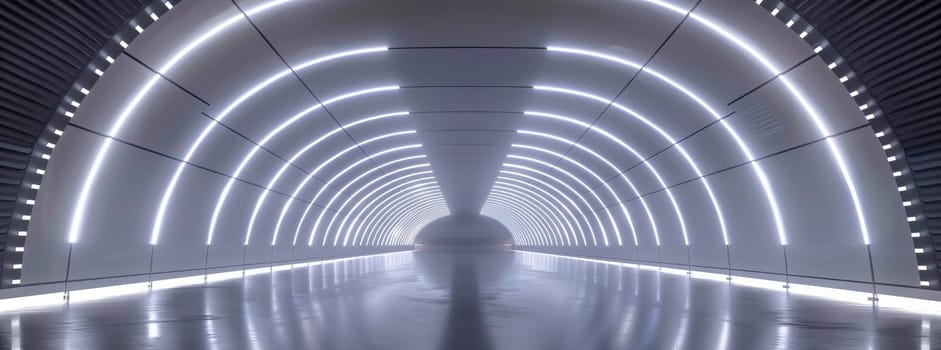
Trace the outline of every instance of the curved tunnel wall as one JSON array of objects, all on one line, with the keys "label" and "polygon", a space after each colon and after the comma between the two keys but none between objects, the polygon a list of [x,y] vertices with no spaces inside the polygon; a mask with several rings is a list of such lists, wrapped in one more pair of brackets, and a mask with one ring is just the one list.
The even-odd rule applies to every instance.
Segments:
[{"label": "curved tunnel wall", "polygon": [[[505,9],[497,19],[480,10],[487,4],[470,5],[455,19],[432,7],[410,8],[414,13],[356,11],[369,6],[364,3],[245,2],[205,1],[181,3],[130,43],[81,102],[50,157],[33,212],[23,259],[22,284],[104,278],[407,249],[423,224],[450,212],[483,211],[511,228],[517,248],[758,274],[766,278],[807,277],[810,284],[875,281],[882,285],[918,287],[919,281],[907,220],[886,154],[863,112],[819,52],[762,7],[716,1],[689,2],[678,5],[655,2],[602,3],[591,7],[561,2],[558,10],[574,14],[560,21],[553,12],[535,16],[523,6]],[[460,177],[451,165],[467,159],[483,176]],[[338,11],[355,11],[364,18],[353,24],[330,17]],[[546,29],[531,34],[510,30],[521,26]],[[467,30],[491,22],[490,31]]]}]

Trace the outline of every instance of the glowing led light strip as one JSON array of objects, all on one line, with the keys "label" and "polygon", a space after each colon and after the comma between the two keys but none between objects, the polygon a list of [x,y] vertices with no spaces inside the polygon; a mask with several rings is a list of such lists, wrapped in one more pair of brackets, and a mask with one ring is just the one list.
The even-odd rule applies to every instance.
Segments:
[{"label": "glowing led light strip", "polygon": [[[517,164],[509,163],[504,163],[503,166],[505,167],[537,174],[541,176],[549,179],[561,185],[575,195],[585,206],[594,218],[601,231],[604,245],[608,246],[609,244],[603,222],[587,200],[576,190],[563,181],[551,175],[536,169]],[[547,186],[552,186],[536,178],[519,172],[508,171],[500,170],[504,173],[523,177]],[[579,212],[583,215],[585,214],[579,208]],[[596,240],[593,245],[598,245]]]},{"label": "glowing led light strip", "polygon": [[507,214],[503,209],[486,204],[482,209],[482,213],[487,216],[494,218],[503,225],[508,228],[514,240],[514,245],[520,245],[531,246],[536,244],[528,237],[528,233],[519,221]]},{"label": "glowing led light strip", "polygon": [[388,197],[373,210],[377,210],[374,219],[369,220],[369,214],[364,222],[369,221],[365,228],[365,232],[371,235],[372,241],[367,240],[367,245],[376,245],[380,243],[381,228],[390,220],[398,214],[397,210],[403,206],[407,206],[410,200],[416,198],[426,198],[432,196],[436,196],[440,190],[437,183],[433,182],[431,187],[426,184],[422,184],[399,190]]},{"label": "glowing led light strip", "polygon": [[[403,187],[416,183],[420,183],[406,190],[412,190],[415,188],[421,188],[428,185],[435,185],[434,176],[428,176],[415,179],[409,180],[385,190],[374,198],[363,207],[359,214],[354,218],[355,226],[352,223],[350,228],[354,230],[358,236],[361,231],[364,234],[360,237],[358,245],[363,246],[367,240],[367,231],[363,231],[363,226],[367,223],[378,208],[384,205],[389,197],[386,197],[391,193],[395,193]],[[366,196],[366,198],[372,197],[374,193],[406,177],[403,176],[398,179],[394,180],[382,185]],[[414,175],[406,175],[409,176],[427,175],[433,172],[429,170],[414,173]],[[359,219],[363,216],[363,220]]]},{"label": "glowing led light strip", "polygon": [[[579,246],[578,239],[578,233],[583,232],[583,228],[575,215],[565,206],[565,213],[556,204],[549,200],[541,194],[526,187],[503,181],[498,180],[493,183],[495,187],[500,186],[505,190],[509,190],[517,192],[523,192],[523,196],[543,207],[548,211],[556,213],[552,216],[557,216],[556,220],[562,219],[569,228],[572,240],[567,235],[565,238],[567,245],[572,245],[573,240],[575,246]],[[578,229],[574,228],[569,218],[573,219]],[[583,243],[587,246],[587,240]],[[564,215],[568,212],[568,216]]]},{"label": "glowing led light strip", "polygon": [[[360,236],[361,231],[356,228],[362,224],[360,220],[362,216],[370,206],[381,199],[383,195],[389,192],[405,186],[412,183],[423,180],[433,180],[434,176],[429,176],[405,182],[387,189],[387,191],[378,196],[372,197],[378,192],[404,179],[411,177],[432,174],[431,169],[422,171],[414,172],[399,176],[396,178],[385,182],[368,193],[353,206],[347,215],[355,215],[348,228],[347,234],[354,233],[352,245],[361,245],[365,235]],[[371,198],[373,199],[364,205],[362,204]],[[359,238],[359,244],[356,243]]]},{"label": "glowing led light strip", "polygon": [[482,207],[482,213],[486,216],[494,218],[510,231],[510,233],[514,240],[513,245],[522,245],[529,246],[534,245],[533,241],[529,240],[523,227],[516,219],[511,217],[501,209],[496,207],[490,206],[489,204]]},{"label": "glowing led light strip", "polygon": [[507,202],[516,203],[521,207],[526,209],[545,224],[549,230],[547,233],[555,232],[555,236],[550,236],[551,241],[556,245],[571,245],[570,240],[564,239],[568,237],[565,229],[550,212],[536,205],[536,201],[520,195],[518,191],[512,191],[504,187],[497,186],[493,186],[489,195],[496,199],[501,199]]},{"label": "glowing led light strip", "polygon": [[69,291],[69,299],[64,299],[61,292],[34,295],[4,299],[0,299],[0,312],[12,311],[21,312],[30,309],[91,301],[109,299],[114,297],[146,293],[152,290],[168,289],[226,280],[265,273],[269,273],[288,269],[303,268],[320,265],[324,265],[355,260],[411,254],[411,250],[350,257],[286,264],[267,267],[240,270],[156,280],[152,281],[152,288],[148,288],[148,282],[142,282],[75,290]]},{"label": "glowing led light strip", "polygon": [[[584,221],[591,235],[594,239],[594,233],[592,225],[588,218],[580,209],[575,202],[563,193],[550,185],[546,186],[549,187],[562,196],[575,210],[579,212],[579,215],[574,215],[565,203],[555,195],[532,183],[511,177],[508,176],[498,175],[497,180],[504,184],[510,183],[534,190],[549,198],[565,210],[573,220],[577,223],[580,217]],[[589,245],[583,229],[579,225],[579,233],[585,246]],[[595,245],[597,245],[597,241],[593,239]]]},{"label": "glowing led light strip", "polygon": [[396,244],[400,241],[400,237],[404,234],[404,230],[393,230],[397,227],[401,228],[403,222],[420,214],[421,210],[432,206],[443,205],[445,199],[436,193],[429,196],[424,199],[412,201],[406,205],[400,213],[390,217],[385,226],[378,232],[390,232],[390,234],[385,235],[381,245],[392,245]]},{"label": "glowing led light strip", "polygon": [[418,235],[424,226],[440,218],[447,216],[448,210],[444,204],[442,204],[435,208],[426,211],[423,218],[410,224],[409,228],[405,230],[406,237],[405,241],[400,243],[399,246],[405,246],[414,245]]},{"label": "glowing led light strip", "polygon": [[[246,233],[247,237],[251,235],[258,213],[264,204],[267,196],[277,183],[286,170],[292,166],[296,160],[326,139],[342,131],[347,130],[358,125],[377,120],[401,116],[407,116],[409,112],[396,112],[392,113],[387,113],[365,118],[355,121],[334,129],[322,135],[292,155],[288,160],[271,179],[268,184],[259,196],[251,215]],[[276,244],[278,231],[276,229],[272,235],[271,246]]]},{"label": "glowing led light strip", "polygon": [[522,217],[530,219],[533,223],[535,233],[541,236],[542,240],[553,246],[561,246],[566,244],[561,238],[562,233],[547,216],[539,211],[535,210],[533,205],[527,202],[521,201],[517,196],[505,194],[499,191],[492,191],[489,198],[492,198],[492,202],[516,208]]},{"label": "glowing led light strip", "polygon": [[550,246],[554,245],[547,236],[548,232],[545,228],[541,228],[541,225],[537,224],[536,219],[515,206],[515,204],[506,202],[488,197],[487,202],[490,206],[499,207],[506,211],[511,215],[515,217],[527,227],[530,234],[537,245],[546,246]]},{"label": "glowing led light strip", "polygon": [[509,229],[515,244],[525,245],[529,246],[534,244],[534,242],[529,235],[529,233],[521,223],[502,209],[491,205],[489,203],[485,203],[482,208],[481,213],[486,216],[493,218]]},{"label": "glowing led light strip", "polygon": [[577,125],[596,132],[616,143],[635,156],[638,160],[642,162],[645,166],[655,177],[668,197],[673,207],[681,227],[681,231],[683,236],[685,245],[689,245],[688,235],[684,217],[671,191],[653,165],[643,159],[645,158],[627,144],[613,135],[602,129],[577,120],[572,118],[553,114],[538,112],[526,111],[523,115],[529,115],[549,118],[566,122]]},{"label": "glowing led light strip", "polygon": [[441,196],[430,195],[409,203],[403,211],[407,211],[409,214],[398,214],[390,218],[386,225],[379,231],[384,233],[379,243],[380,246],[386,246],[403,245],[407,238],[406,233],[408,224],[412,221],[426,214],[426,211],[443,207],[444,200]]},{"label": "glowing led light strip", "polygon": [[637,234],[631,217],[625,205],[617,194],[603,178],[593,171],[581,163],[570,158],[562,154],[538,147],[519,144],[512,144],[511,147],[535,151],[545,153],[566,161],[575,165],[593,177],[606,188],[610,195],[614,198],[621,210],[623,215],[627,221],[631,230],[635,246],[638,246]]},{"label": "glowing led light strip", "polygon": [[[155,220],[151,236],[151,244],[156,244],[160,233],[168,205],[184,169],[203,142],[215,128],[219,124],[234,110],[247,100],[277,81],[292,74],[292,69],[285,69],[253,87],[230,104],[216,117],[214,121],[210,121],[197,138],[190,146],[183,160],[178,166],[163,195]],[[381,47],[379,48],[370,48],[347,51],[318,58],[308,61],[294,68],[296,72],[319,64],[345,57],[369,53],[386,51],[388,48]]]},{"label": "glowing led light strip", "polygon": [[[314,111],[325,107],[333,103],[355,97],[378,92],[397,90],[399,86],[384,86],[382,87],[372,88],[356,91],[338,96],[310,107],[292,117],[279,125],[271,131],[260,141],[251,150],[241,161],[232,175],[228,180],[218,199],[211,218],[207,238],[207,242],[211,242],[214,235],[219,216],[224,206],[232,187],[237,179],[248,164],[254,157],[267,143],[281,132],[299,120],[307,116]],[[245,243],[247,246],[250,236],[250,231],[246,235]]]},{"label": "glowing led light strip", "polygon": [[488,205],[501,208],[522,223],[526,228],[532,240],[538,245],[548,246],[553,245],[548,236],[548,231],[540,226],[535,219],[535,218],[516,207],[516,205],[512,203],[508,204],[503,201],[494,200],[488,197],[487,201]]},{"label": "glowing led light strip", "polygon": [[645,212],[652,229],[657,247],[660,245],[660,238],[656,222],[653,214],[646,202],[644,198],[627,176],[625,174],[621,174],[621,170],[607,159],[590,148],[570,140],[559,137],[551,134],[527,130],[518,130],[517,133],[527,135],[545,138],[563,143],[570,146],[573,146],[584,152],[588,153],[605,164],[616,174],[617,174],[632,191],[640,202]]},{"label": "glowing led light strip", "polygon": [[659,273],[681,276],[687,276],[697,279],[708,280],[741,286],[764,289],[781,293],[798,295],[851,303],[869,307],[874,307],[920,314],[926,314],[937,315],[941,314],[941,302],[935,300],[911,298],[884,294],[879,294],[879,302],[875,304],[867,298],[872,298],[872,293],[827,287],[790,283],[788,289],[781,289],[781,281],[734,275],[731,281],[727,279],[728,275],[724,273],[714,273],[694,270],[690,274],[687,269],[677,269],[660,266],[595,259],[555,254],[520,250],[513,250],[522,255],[542,256],[622,267],[642,270],[655,271]]},{"label": "glowing led light strip", "polygon": [[426,207],[416,210],[416,215],[413,217],[408,217],[400,223],[404,229],[399,233],[390,237],[393,240],[388,245],[395,246],[403,246],[414,245],[415,235],[422,226],[429,222],[446,215],[448,209],[443,198],[438,201]]},{"label": "glowing led light strip", "polygon": [[257,14],[291,0],[275,0],[249,9],[243,13],[232,16],[187,44],[184,48],[178,51],[163,65],[158,68],[156,73],[135,95],[106,133],[106,139],[99,148],[96,154],[91,167],[85,177],[71,220],[68,238],[68,243],[75,243],[79,240],[80,231],[84,221],[88,198],[94,186],[101,167],[110,150],[114,137],[119,133],[136,108],[162,76],[167,74],[175,65],[200,45],[239,21],[245,16]]},{"label": "glowing led light strip", "polygon": [[487,198],[491,204],[510,208],[523,220],[528,221],[532,231],[539,241],[544,245],[548,245],[555,246],[560,245],[557,241],[552,228],[547,222],[545,218],[535,213],[527,207],[519,203],[517,199],[498,196],[491,196]]},{"label": "glowing led light strip", "polygon": [[[382,151],[362,159],[351,164],[333,176],[327,183],[332,183],[351,170],[364,163],[371,160],[375,157],[394,152],[405,150],[420,148],[422,144],[412,144],[404,146],[396,147]],[[311,240],[312,240],[323,217],[336,199],[352,184],[359,180],[363,177],[381,168],[374,167],[367,171],[360,173],[353,181],[349,182],[337,191],[331,199],[323,206],[311,232]],[[311,204],[320,196],[327,187],[325,185],[319,190]],[[325,232],[325,240],[329,232]]]},{"label": "glowing led light strip", "polygon": [[[351,194],[346,199],[336,210],[329,222],[326,229],[328,235],[335,221],[340,215],[344,208],[363,191],[369,188],[377,182],[403,172],[418,168],[426,167],[430,167],[429,162],[403,167],[379,176],[365,184],[359,187]],[[348,183],[338,191],[334,198],[338,197],[340,193],[344,193],[346,189],[355,184],[361,179],[374,171],[396,163],[426,157],[424,154],[417,156],[407,157],[386,163],[369,171],[364,172]],[[335,235],[335,246],[347,221],[353,212],[355,212],[356,207],[352,207],[349,213],[344,215]],[[347,234],[343,241],[343,245],[346,246],[348,242],[349,234]]]},{"label": "glowing led light strip", "polygon": [[411,227],[405,231],[409,239],[399,245],[414,245],[418,235],[425,226],[436,220],[449,215],[449,210],[446,204],[441,204],[435,210],[430,210],[425,214],[423,219],[417,221],[410,225]]},{"label": "glowing led light strip", "polygon": [[[677,7],[658,0],[645,0],[648,2],[662,7],[679,14],[686,15],[690,18],[704,25],[724,39],[738,47],[747,53],[781,81],[787,89],[808,115],[822,137],[826,139],[827,144],[832,156],[836,162],[851,197],[864,245],[870,245],[869,233],[862,207],[857,191],[855,183],[847,167],[842,154],[832,137],[832,133],[817,112],[807,101],[800,90],[791,82],[789,78],[776,67],[763,55],[755,48],[710,20],[695,13],[685,11]],[[786,244],[786,241],[781,243]]]},{"label": "glowing led light strip", "polygon": [[569,172],[563,169],[546,162],[534,158],[517,155],[508,155],[508,158],[522,160],[539,164],[555,170],[561,173],[576,182],[588,191],[606,213],[609,219],[610,223],[614,229],[618,238],[618,245],[621,246],[622,244],[620,235],[620,231],[614,218],[609,209],[597,193],[593,191],[591,187],[586,184],[577,177]]},{"label": "glowing led light strip", "polygon": [[[733,127],[714,109],[701,98],[690,90],[667,76],[655,70],[621,58],[592,51],[570,48],[549,46],[547,50],[552,51],[588,56],[603,59],[637,69],[641,69],[685,95],[695,102],[723,127],[726,133],[730,135],[746,158],[751,163],[751,167],[761,185],[774,219],[779,241],[784,246],[787,242],[786,233],[783,221],[773,189],[764,171],[756,161],[752,152]],[[728,238],[725,243],[728,244]]]},{"label": "glowing led light strip", "polygon": [[402,246],[414,244],[414,234],[417,232],[415,228],[429,221],[433,217],[437,217],[439,214],[447,211],[447,207],[443,196],[436,201],[432,202],[425,206],[419,207],[413,210],[414,215],[407,215],[402,217],[397,225],[404,228],[400,233],[391,236],[389,245],[396,246]]},{"label": "glowing led light strip", "polygon": [[415,185],[404,189],[389,190],[378,198],[385,198],[371,209],[362,222],[365,227],[361,229],[364,234],[364,246],[377,245],[380,241],[379,234],[375,228],[382,226],[390,216],[396,215],[395,210],[403,203],[394,201],[399,198],[407,198],[422,195],[430,195],[441,190],[433,180],[432,181]]},{"label": "glowing led light strip", "polygon": [[435,188],[431,190],[412,193],[407,193],[401,196],[403,200],[390,206],[385,214],[378,223],[375,229],[376,237],[376,241],[373,245],[390,245],[401,232],[395,228],[398,223],[406,217],[410,217],[415,213],[415,209],[430,202],[439,202],[444,200],[440,195],[440,189]]},{"label": "glowing led light strip", "polygon": [[[623,106],[613,101],[605,99],[599,96],[575,90],[548,86],[534,86],[534,89],[547,91],[558,92],[586,98],[611,106],[633,117],[657,132],[666,142],[673,145],[682,156],[701,182],[709,197],[721,229],[723,240],[726,245],[729,243],[727,230],[724,218],[721,209],[708,181],[704,176],[698,166],[687,153],[680,143],[658,126],[647,119],[638,113]],[[688,236],[683,236],[687,246],[689,242]],[[642,157],[641,161],[646,162]]]},{"label": "glowing led light strip", "polygon": [[[295,198],[318,172],[342,156],[365,145],[392,137],[415,134],[415,130],[407,130],[380,135],[355,144],[335,154],[323,162],[298,184],[290,197]],[[331,181],[327,181],[318,192],[318,196],[311,200],[299,220],[292,243],[295,246],[302,225],[305,218],[309,211],[313,206],[322,191],[331,185]],[[282,209],[275,227],[275,235],[277,235],[280,229],[284,219],[293,202],[294,201],[286,201]]]}]

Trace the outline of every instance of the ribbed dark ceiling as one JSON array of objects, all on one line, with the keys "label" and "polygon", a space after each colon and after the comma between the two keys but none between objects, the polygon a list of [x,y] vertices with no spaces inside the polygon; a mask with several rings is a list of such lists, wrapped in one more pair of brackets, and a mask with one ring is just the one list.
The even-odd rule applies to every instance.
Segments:
[{"label": "ribbed dark ceiling", "polygon": [[927,0],[919,1],[784,0],[787,4],[822,33],[853,69],[881,108],[901,145],[913,177],[918,197],[922,203],[925,219],[925,229],[929,232],[936,258],[941,256],[941,1]]},{"label": "ribbed dark ceiling", "polygon": [[[0,100],[0,243],[5,243],[9,233],[13,231],[12,219],[19,195],[24,191],[23,180],[35,145],[71,87],[106,43],[122,28],[129,19],[139,14],[152,0],[72,0],[64,1],[6,0],[0,2]],[[0,244],[1,254],[6,244]]]}]

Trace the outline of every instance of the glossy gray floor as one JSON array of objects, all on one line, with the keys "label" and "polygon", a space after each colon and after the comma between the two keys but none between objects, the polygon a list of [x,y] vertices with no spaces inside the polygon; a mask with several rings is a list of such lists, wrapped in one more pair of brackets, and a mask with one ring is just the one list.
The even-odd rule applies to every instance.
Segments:
[{"label": "glossy gray floor", "polygon": [[542,256],[535,265],[533,257],[511,252],[414,252],[287,270],[218,282],[21,312],[0,314],[0,343],[4,348],[41,349],[124,349],[147,348],[188,349],[613,349],[928,349],[941,347],[941,318],[871,308],[713,281],[614,266]]}]

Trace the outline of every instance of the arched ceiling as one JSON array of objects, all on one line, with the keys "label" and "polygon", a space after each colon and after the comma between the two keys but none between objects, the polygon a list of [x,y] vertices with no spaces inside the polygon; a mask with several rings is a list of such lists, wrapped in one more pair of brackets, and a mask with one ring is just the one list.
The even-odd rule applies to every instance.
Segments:
[{"label": "arched ceiling", "polygon": [[[868,103],[858,103],[831,65],[819,34],[802,34],[753,1],[730,1],[466,2],[445,3],[344,1],[338,2],[213,0],[180,2],[127,45],[79,104],[51,154],[30,224],[29,252],[24,258],[25,280],[48,283],[64,272],[66,279],[129,275],[139,271],[170,271],[311,256],[324,251],[408,246],[423,225],[447,214],[486,214],[508,226],[518,247],[585,247],[585,252],[648,261],[740,269],[835,280],[865,281],[898,286],[917,286],[920,282],[909,222],[889,158],[867,115]],[[830,253],[853,250],[845,259],[833,263]],[[126,249],[85,248],[94,245]]]}]

